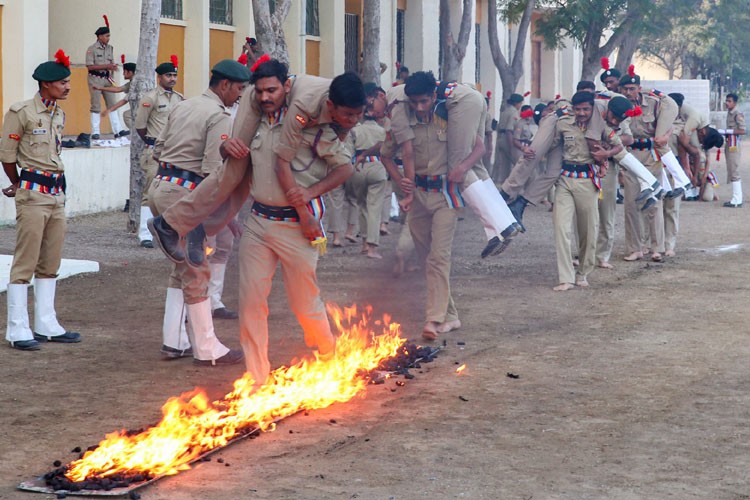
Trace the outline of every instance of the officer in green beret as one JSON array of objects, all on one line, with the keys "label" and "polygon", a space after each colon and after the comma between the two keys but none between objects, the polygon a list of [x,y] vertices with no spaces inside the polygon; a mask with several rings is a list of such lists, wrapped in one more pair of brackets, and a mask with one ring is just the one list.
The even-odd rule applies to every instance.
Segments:
[{"label": "officer in green beret", "polygon": [[[117,102],[113,93],[103,93],[95,87],[114,87],[113,76],[118,67],[114,59],[113,48],[109,43],[111,35],[108,18],[104,15],[105,26],[98,28],[95,32],[97,39],[95,43],[88,47],[85,59],[88,75],[88,83],[91,100],[90,104],[91,124],[91,139],[96,140],[100,138],[100,123],[101,101],[103,95],[107,108],[111,108]],[[111,127],[115,137],[119,136],[122,129],[117,112],[110,112],[109,117]]]},{"label": "officer in green beret", "polygon": [[[250,79],[250,72],[247,67],[233,60],[224,60],[214,66],[208,89],[202,94],[174,105],[153,149],[153,157],[158,163],[158,170],[149,190],[149,201],[152,211],[157,215],[163,212],[172,204],[191,193],[208,176],[213,177],[223,163],[219,147],[231,135],[232,123],[229,109],[242,95]],[[193,260],[193,266],[183,261],[174,264],[167,290],[163,328],[162,355],[168,358],[178,358],[192,355],[197,365],[227,365],[241,362],[244,358],[242,351],[230,349],[220,342],[215,333],[212,319],[211,302],[208,297],[210,270],[204,255],[199,255],[200,263],[195,263],[196,256],[190,250],[203,251],[204,232],[197,248],[188,247],[187,258]],[[189,339],[184,329],[184,308],[187,308]],[[148,226],[154,232],[152,218]]]},{"label": "officer in green beret", "polygon": [[148,219],[153,217],[149,207],[149,188],[158,168],[157,162],[152,157],[155,142],[165,125],[170,111],[175,104],[184,100],[184,96],[174,90],[178,76],[178,60],[176,55],[172,55],[169,62],[164,62],[158,65],[155,70],[157,74],[157,86],[145,94],[141,99],[135,117],[135,130],[148,147],[141,155],[141,167],[146,178],[141,205],[140,222],[138,237],[140,246],[146,248],[153,248],[152,238],[146,224]]},{"label": "officer in green beret", "polygon": [[[66,331],[57,320],[54,304],[56,285],[66,227],[64,210],[65,200],[65,185],[64,166],[60,157],[65,116],[57,101],[67,99],[71,87],[69,59],[60,49],[56,54],[56,60],[40,64],[33,73],[33,78],[38,81],[39,92],[31,99],[13,104],[4,118],[2,136],[0,140],[0,160],[12,185],[2,190],[5,196],[15,197],[16,211],[16,243],[7,294],[8,308],[6,339],[13,348],[21,350],[39,350],[41,343],[48,341],[66,343],[80,342],[80,333]],[[27,290],[34,277],[34,329],[30,328],[27,303]]]}]

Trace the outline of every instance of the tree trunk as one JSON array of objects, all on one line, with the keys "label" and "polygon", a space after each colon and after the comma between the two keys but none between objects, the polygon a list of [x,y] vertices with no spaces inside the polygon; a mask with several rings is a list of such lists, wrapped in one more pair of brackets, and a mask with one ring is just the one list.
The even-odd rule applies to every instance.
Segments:
[{"label": "tree trunk", "polygon": [[501,80],[503,91],[501,107],[505,107],[506,101],[515,90],[523,74],[523,58],[526,40],[536,0],[528,0],[518,26],[517,40],[510,65],[500,49],[497,27],[498,17],[497,0],[488,0],[488,31],[489,43],[493,60]]},{"label": "tree trunk", "polygon": [[443,39],[441,40],[443,57],[442,66],[442,79],[446,81],[454,81],[458,80],[462,61],[465,57],[471,30],[471,25],[472,13],[474,9],[474,0],[463,0],[463,5],[458,40],[454,39],[451,28],[451,0],[440,0],[440,12],[439,17],[440,31],[443,35]]},{"label": "tree trunk", "polygon": [[630,34],[625,36],[620,45],[618,50],[618,54],[615,66],[622,74],[626,74],[628,66],[629,66],[638,47],[640,40],[640,34]]},{"label": "tree trunk", "polygon": [[363,59],[361,79],[365,82],[373,82],[381,87],[381,77],[379,52],[380,44],[380,0],[368,0],[364,2],[363,13]]},{"label": "tree trunk", "polygon": [[[157,51],[159,38],[161,11],[161,0],[142,0],[141,12],[139,45],[137,65],[141,70],[137,71],[132,81],[128,98],[132,116],[134,123],[141,96],[155,87],[153,72],[144,68],[156,68]],[[130,134],[131,141],[130,154],[130,184],[128,230],[132,232],[137,232],[139,227],[141,202],[145,179],[140,160],[145,144],[136,132]]]},{"label": "tree trunk", "polygon": [[581,47],[583,55],[583,60],[581,76],[580,80],[592,80],[601,68],[601,57],[607,57],[613,52],[616,47],[619,47],[625,38],[632,30],[637,20],[641,19],[641,15],[637,8],[634,4],[628,11],[622,24],[615,29],[612,35],[603,46],[599,45],[604,30],[604,26],[590,26],[586,37],[583,42]]},{"label": "tree trunk", "polygon": [[252,0],[256,39],[258,40],[261,50],[272,58],[276,59],[286,64],[289,64],[288,50],[283,29],[283,23],[287,16],[291,5],[291,0],[277,0],[275,4],[275,9],[272,16],[270,12],[269,0]]}]

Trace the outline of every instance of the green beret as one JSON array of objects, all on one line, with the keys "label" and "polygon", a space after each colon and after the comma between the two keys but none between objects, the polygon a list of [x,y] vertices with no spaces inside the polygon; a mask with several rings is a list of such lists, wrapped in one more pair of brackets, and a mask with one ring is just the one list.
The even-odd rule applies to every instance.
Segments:
[{"label": "green beret", "polygon": [[65,79],[71,75],[70,69],[64,65],[54,61],[47,61],[37,66],[32,76],[36,80],[40,82],[53,82]]},{"label": "green beret", "polygon": [[621,77],[621,73],[618,69],[614,68],[609,68],[604,71],[600,76],[600,79],[603,83],[607,78],[612,77],[614,77],[618,79],[618,81]]},{"label": "green beret", "polygon": [[155,70],[157,74],[162,75],[169,73],[178,73],[178,68],[171,62],[164,62],[157,66]]},{"label": "green beret", "polygon": [[123,66],[123,70],[134,72],[136,71],[136,63],[128,62],[130,63],[124,63]]},{"label": "green beret", "polygon": [[624,120],[628,117],[627,113],[634,108],[633,104],[629,100],[624,97],[620,96],[616,96],[609,100],[608,104],[608,108],[611,113],[620,120]]},{"label": "green beret", "polygon": [[106,26],[98,28],[95,32],[95,35],[98,36],[108,34],[110,33],[110,28],[107,26]]},{"label": "green beret", "polygon": [[640,85],[640,76],[636,74],[627,74],[622,76],[620,80],[619,85],[622,86],[631,84]]},{"label": "green beret", "polygon": [[533,114],[533,118],[536,124],[538,125],[542,117],[542,112],[546,109],[547,105],[548,104],[542,103],[540,103],[535,106]]},{"label": "green beret", "polygon": [[521,95],[513,92],[507,101],[508,103],[513,105],[516,104],[520,103],[524,101],[524,97]]},{"label": "green beret", "polygon": [[251,74],[247,67],[232,59],[226,59],[217,63],[211,70],[213,75],[236,82],[245,82],[250,80]]}]

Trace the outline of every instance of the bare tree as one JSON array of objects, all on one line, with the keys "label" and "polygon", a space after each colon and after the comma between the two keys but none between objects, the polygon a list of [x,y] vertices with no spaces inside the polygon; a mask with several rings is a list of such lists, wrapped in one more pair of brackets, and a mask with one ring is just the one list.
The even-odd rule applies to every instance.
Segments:
[{"label": "bare tree", "polygon": [[[536,0],[524,0],[524,2],[506,2],[504,18],[512,20],[518,17],[517,39],[510,64],[500,49],[498,34],[498,0],[488,0],[488,31],[489,43],[493,61],[499,74],[503,90],[502,103],[503,108],[507,100],[515,90],[523,74],[523,61],[526,41]],[[521,7],[523,10],[519,18],[518,16]]]},{"label": "bare tree", "polygon": [[459,72],[462,62],[465,57],[471,30],[471,25],[472,13],[474,9],[475,0],[463,0],[463,5],[458,39],[455,41],[451,28],[451,0],[440,0],[440,8],[439,21],[442,38],[441,42],[443,51],[442,72],[442,79],[449,81],[457,80],[459,76]]},{"label": "bare tree", "polygon": [[252,0],[256,37],[263,51],[271,57],[287,64],[289,63],[288,49],[283,28],[283,24],[289,12],[291,4],[291,0],[276,0],[273,13],[271,14],[269,0]]},{"label": "bare tree", "polygon": [[[142,0],[141,11],[139,46],[137,68],[155,68],[156,64],[162,4],[161,0]],[[145,180],[145,176],[141,166],[141,157],[145,144],[138,134],[131,134],[130,161],[130,184],[128,230],[132,232],[137,232],[140,224],[141,201]],[[128,96],[129,105],[135,122],[135,113],[138,109],[140,98],[147,92],[156,86],[152,71],[142,70],[135,73]]]},{"label": "bare tree", "polygon": [[381,72],[379,55],[380,41],[380,0],[369,0],[364,2],[363,13],[363,62],[361,75],[363,82],[373,82],[380,86],[381,82],[380,76]]}]

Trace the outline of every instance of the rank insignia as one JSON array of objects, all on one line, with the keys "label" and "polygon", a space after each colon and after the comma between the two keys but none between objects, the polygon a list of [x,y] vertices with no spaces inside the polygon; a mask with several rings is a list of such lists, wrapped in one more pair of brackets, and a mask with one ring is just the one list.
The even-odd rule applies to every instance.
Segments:
[{"label": "rank insignia", "polygon": [[304,126],[307,124],[307,120],[301,115],[297,114],[295,117],[296,120],[303,126]]}]

